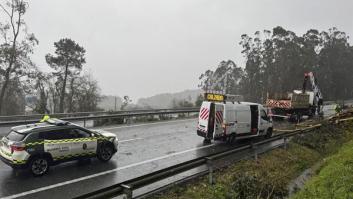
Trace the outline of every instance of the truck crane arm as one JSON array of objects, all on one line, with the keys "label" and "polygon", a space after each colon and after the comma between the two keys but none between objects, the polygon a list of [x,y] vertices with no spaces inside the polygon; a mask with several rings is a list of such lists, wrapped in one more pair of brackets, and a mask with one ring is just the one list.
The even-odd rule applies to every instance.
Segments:
[{"label": "truck crane arm", "polygon": [[317,108],[317,112],[320,114],[322,109],[323,101],[323,96],[317,84],[317,82],[313,73],[311,72],[309,72],[304,74],[304,80],[302,92],[305,93],[306,89],[307,82],[310,81],[312,89],[314,93],[314,104]]}]

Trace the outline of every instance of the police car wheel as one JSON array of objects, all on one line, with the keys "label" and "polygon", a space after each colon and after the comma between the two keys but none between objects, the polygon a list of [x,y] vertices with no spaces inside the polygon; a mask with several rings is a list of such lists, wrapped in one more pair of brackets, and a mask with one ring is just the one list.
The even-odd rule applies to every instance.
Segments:
[{"label": "police car wheel", "polygon": [[113,153],[113,148],[111,146],[107,145],[103,146],[99,149],[99,152],[97,156],[99,160],[103,161],[101,162],[106,162],[110,160],[112,158],[114,151]]},{"label": "police car wheel", "polygon": [[33,159],[30,164],[30,169],[33,175],[36,176],[40,176],[45,174],[49,169],[49,163],[47,159],[43,157],[37,157]]}]

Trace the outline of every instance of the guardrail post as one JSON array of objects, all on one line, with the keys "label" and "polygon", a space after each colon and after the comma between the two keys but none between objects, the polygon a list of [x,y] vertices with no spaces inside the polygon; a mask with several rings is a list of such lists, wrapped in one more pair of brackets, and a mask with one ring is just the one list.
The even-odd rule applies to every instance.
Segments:
[{"label": "guardrail post", "polygon": [[214,184],[213,171],[213,162],[212,158],[206,157],[208,170],[209,170],[209,184],[213,185]]},{"label": "guardrail post", "polygon": [[86,120],[84,118],[83,122],[84,122],[83,126],[86,127]]},{"label": "guardrail post", "polygon": [[254,153],[254,158],[256,162],[258,159],[257,147],[251,140],[251,148],[253,149]]},{"label": "guardrail post", "polygon": [[122,184],[121,186],[123,189],[124,197],[122,198],[127,199],[132,199],[132,187],[128,185]]},{"label": "guardrail post", "polygon": [[288,147],[288,138],[287,137],[283,137],[284,142],[283,147],[285,149],[289,148]]}]

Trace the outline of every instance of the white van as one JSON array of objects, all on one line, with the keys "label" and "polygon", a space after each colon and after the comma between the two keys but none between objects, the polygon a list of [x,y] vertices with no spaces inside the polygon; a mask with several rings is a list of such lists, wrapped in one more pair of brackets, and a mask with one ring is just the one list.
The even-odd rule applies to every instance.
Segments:
[{"label": "white van", "polygon": [[204,142],[208,143],[212,140],[222,140],[232,142],[236,139],[247,138],[261,136],[271,137],[273,129],[272,119],[267,114],[267,112],[261,104],[245,102],[220,102],[204,101],[200,109],[197,131],[197,134],[205,138]]}]

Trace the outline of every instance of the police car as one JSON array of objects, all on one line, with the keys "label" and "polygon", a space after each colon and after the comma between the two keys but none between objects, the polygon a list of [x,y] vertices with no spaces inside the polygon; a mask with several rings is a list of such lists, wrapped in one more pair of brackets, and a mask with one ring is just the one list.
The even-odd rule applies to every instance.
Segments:
[{"label": "police car", "polygon": [[40,176],[48,172],[49,166],[62,162],[84,159],[95,157],[104,162],[108,162],[117,151],[118,143],[118,139],[114,134],[100,130],[89,130],[69,122],[56,119],[47,119],[44,122],[13,127],[7,136],[3,137],[0,143],[0,157],[3,162],[16,169],[18,168],[29,169],[34,176]]}]

